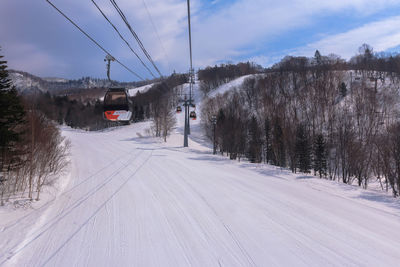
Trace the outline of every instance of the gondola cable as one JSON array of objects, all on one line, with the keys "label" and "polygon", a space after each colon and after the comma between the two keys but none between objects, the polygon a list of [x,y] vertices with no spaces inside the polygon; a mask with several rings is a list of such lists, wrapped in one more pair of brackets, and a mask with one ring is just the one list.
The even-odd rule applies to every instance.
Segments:
[{"label": "gondola cable", "polygon": [[114,58],[117,63],[118,63],[135,76],[141,80],[144,81],[144,79],[139,75],[133,71],[124,64],[117,59],[113,56],[95,40],[87,33],[81,28],[71,19],[59,9],[49,0],[44,0],[47,2],[55,9],[72,24],[82,33],[88,38],[95,44],[103,51],[108,55],[109,55]]},{"label": "gondola cable", "polygon": [[161,47],[166,58],[168,66],[171,66],[170,63],[168,55],[164,46],[159,35],[157,28],[153,20],[150,12],[145,2],[145,0],[142,0],[143,3],[147,13],[157,37],[159,41]]},{"label": "gondola cable", "polygon": [[123,12],[119,7],[115,0],[110,0],[110,1],[122,19],[130,31],[142,50],[145,55],[151,63],[161,78],[162,76],[162,75],[155,63],[148,52],[147,51],[144,46],[140,39],[136,33],[132,28]]},{"label": "gondola cable", "polygon": [[122,35],[118,29],[116,27],[109,19],[97,4],[94,0],[91,0],[92,2],[103,16],[107,21],[113,28],[118,34],[120,38],[124,41],[129,48],[139,60],[144,67],[148,70],[153,78],[156,78],[154,74],[153,73],[143,61],[140,57],[133,49],[129,43]]}]

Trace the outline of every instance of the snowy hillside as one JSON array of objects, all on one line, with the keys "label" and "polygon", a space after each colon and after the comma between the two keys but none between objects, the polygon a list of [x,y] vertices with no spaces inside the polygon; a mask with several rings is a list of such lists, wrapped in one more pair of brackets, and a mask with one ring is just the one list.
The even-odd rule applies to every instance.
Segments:
[{"label": "snowy hillside", "polygon": [[234,80],[220,86],[211,92],[210,92],[208,96],[210,97],[214,97],[218,95],[222,95],[227,92],[234,89],[242,84],[246,78],[252,77],[258,75],[247,75],[234,79]]},{"label": "snowy hillside", "polygon": [[[139,123],[98,132],[88,132],[63,128],[63,133],[72,143],[70,174],[66,175],[59,186],[60,191],[51,198],[49,192],[46,200],[27,209],[7,207],[0,209],[0,265],[9,266],[233,266],[397,266],[400,258],[400,202],[378,191],[368,190],[297,174],[276,167],[237,162],[218,155],[214,156],[200,129],[199,120],[191,121],[192,131],[188,148],[183,148],[183,112],[177,115],[178,125],[166,144],[148,135],[149,122]],[[201,107],[201,95],[195,89],[196,111]]]},{"label": "snowy hillside", "polygon": [[47,91],[46,85],[45,87],[46,82],[40,78],[32,75],[28,75],[22,72],[12,71],[11,70],[9,74],[14,86],[21,92],[23,92],[26,90],[31,90],[34,88],[39,90],[43,92]]},{"label": "snowy hillside", "polygon": [[154,84],[154,83],[147,85],[133,88],[129,88],[128,91],[129,91],[129,95],[132,97],[134,97],[138,92],[143,93],[147,92]]},{"label": "snowy hillside", "polygon": [[[76,80],[71,80],[60,78],[42,78],[23,71],[10,70],[9,72],[11,80],[16,87],[20,92],[28,92],[33,89],[37,89],[43,92],[52,91],[81,88],[106,88],[111,86],[110,82],[106,79],[100,79],[88,77],[84,77]],[[117,86],[130,87],[136,87],[141,84],[134,82],[129,83],[116,83]]]}]

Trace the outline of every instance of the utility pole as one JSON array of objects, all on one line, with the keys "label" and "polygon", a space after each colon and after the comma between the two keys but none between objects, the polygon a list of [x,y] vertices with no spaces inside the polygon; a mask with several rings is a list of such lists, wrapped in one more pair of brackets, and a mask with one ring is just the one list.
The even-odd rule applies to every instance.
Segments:
[{"label": "utility pole", "polygon": [[211,121],[213,125],[213,153],[215,156],[216,152],[216,127],[217,119],[215,115],[213,115],[211,119]]}]

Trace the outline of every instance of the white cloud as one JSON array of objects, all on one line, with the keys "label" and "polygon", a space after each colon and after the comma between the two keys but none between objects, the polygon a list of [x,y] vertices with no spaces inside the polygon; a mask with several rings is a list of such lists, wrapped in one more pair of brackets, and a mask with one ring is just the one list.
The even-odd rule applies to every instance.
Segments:
[{"label": "white cloud", "polygon": [[199,66],[210,64],[219,60],[228,60],[247,53],[244,49],[251,47],[262,47],[262,42],[267,42],[279,37],[289,31],[299,29],[313,24],[316,17],[343,11],[351,11],[354,15],[363,16],[372,12],[377,12],[392,5],[398,5],[399,1],[389,0],[357,0],[353,1],[343,0],[330,1],[312,0],[291,0],[283,1],[261,0],[240,0],[208,17],[197,17],[193,24],[194,32],[193,36],[194,44],[195,61]]},{"label": "white cloud", "polygon": [[8,56],[4,59],[8,61],[8,68],[13,69],[27,71],[31,72],[33,74],[41,76],[46,76],[50,73],[54,73],[54,69],[60,74],[66,71],[68,65],[54,58],[53,58],[47,53],[38,49],[34,45],[30,44],[12,43],[8,43],[3,48],[4,54]]},{"label": "white cloud", "polygon": [[[337,0],[333,1],[323,0],[245,0],[225,1],[222,6],[219,0],[206,4],[204,0],[192,0],[192,32],[194,61],[195,67],[201,67],[219,62],[245,58],[249,55],[254,55],[257,50],[266,54],[265,48],[267,44],[292,31],[310,27],[325,16],[350,12],[355,16],[362,17],[391,7],[400,6],[399,0]],[[12,59],[16,68],[30,70],[27,66],[32,66],[38,61],[39,67],[44,73],[47,63],[50,70],[62,61],[67,67],[65,75],[87,75],[83,69],[75,70],[71,54],[83,59],[87,62],[102,62],[102,52],[89,42],[45,2],[28,0],[14,1],[8,0],[0,13],[0,33],[5,32],[2,45],[13,53],[7,52],[7,58]],[[145,0],[162,42],[163,48],[155,33],[142,0],[116,0],[150,54],[165,74],[175,71],[186,71],[189,67],[189,59],[186,0]],[[54,3],[129,67],[144,73],[144,68],[119,38],[90,1],[72,0],[53,0]],[[322,51],[333,52],[346,56],[354,54],[358,46],[365,42],[369,43],[379,50],[394,46],[400,39],[393,23],[398,27],[398,19],[388,20],[387,22],[365,29],[324,38],[320,41],[297,50],[296,53],[310,53],[317,45]],[[129,32],[108,0],[95,0],[131,43],[137,52],[141,54],[140,50]],[[268,65],[276,56],[277,50],[274,55],[266,57],[253,57],[256,62]],[[24,13],[18,6],[25,4],[32,11]],[[372,38],[362,39],[364,33]],[[32,48],[24,47],[25,44],[33,44]],[[9,44],[17,44],[13,49]],[[104,66],[98,65],[99,69],[103,70]],[[71,45],[62,44],[71,41]],[[58,69],[66,68],[58,65]],[[121,76],[126,72],[122,69]]]},{"label": "white cloud", "polygon": [[313,54],[317,48],[322,54],[335,53],[347,59],[356,54],[360,46],[364,43],[370,44],[376,52],[380,51],[384,51],[397,46],[400,45],[400,16],[395,16],[376,22],[369,23],[361,27],[342,33],[326,37],[316,42],[309,44],[306,46],[295,50],[294,55],[305,55],[309,56]]},{"label": "white cloud", "polygon": [[[201,11],[204,3],[200,0],[191,1],[192,15],[192,31],[194,63],[197,67],[213,64],[220,61],[232,60],[250,53],[249,47],[262,47],[262,42],[267,42],[284,34],[289,31],[312,25],[316,17],[346,10],[350,10],[356,15],[361,16],[375,12],[394,4],[398,4],[398,1],[390,0],[356,0],[352,1],[344,0],[329,1],[313,0],[288,0],[284,1],[266,0],[238,0],[229,5],[208,15]],[[187,27],[187,13],[186,1],[180,0],[145,0],[162,42],[161,46],[155,33],[142,0],[137,1],[125,0],[119,0],[118,3],[154,60],[161,64],[167,73],[175,69],[179,71],[186,71],[189,67],[189,58]],[[108,1],[102,1],[98,0],[103,8],[121,30],[126,28]],[[119,53],[124,56],[131,56],[125,47],[121,47]],[[132,43],[139,53],[139,49],[132,39]],[[123,31],[125,36],[130,37],[129,32]]]}]

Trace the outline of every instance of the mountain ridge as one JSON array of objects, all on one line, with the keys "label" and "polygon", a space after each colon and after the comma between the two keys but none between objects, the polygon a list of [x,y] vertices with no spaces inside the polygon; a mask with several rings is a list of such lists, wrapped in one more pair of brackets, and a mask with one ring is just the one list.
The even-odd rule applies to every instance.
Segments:
[{"label": "mountain ridge", "polygon": [[8,71],[11,79],[14,85],[19,92],[24,94],[28,94],[33,91],[37,90],[42,92],[46,92],[55,93],[68,89],[83,89],[102,88],[106,88],[112,86],[132,87],[136,87],[145,85],[151,81],[131,82],[122,82],[112,81],[112,83],[106,79],[95,78],[91,77],[83,77],[76,80],[72,80],[59,77],[43,77],[36,76],[27,72],[18,70],[10,69]]}]

